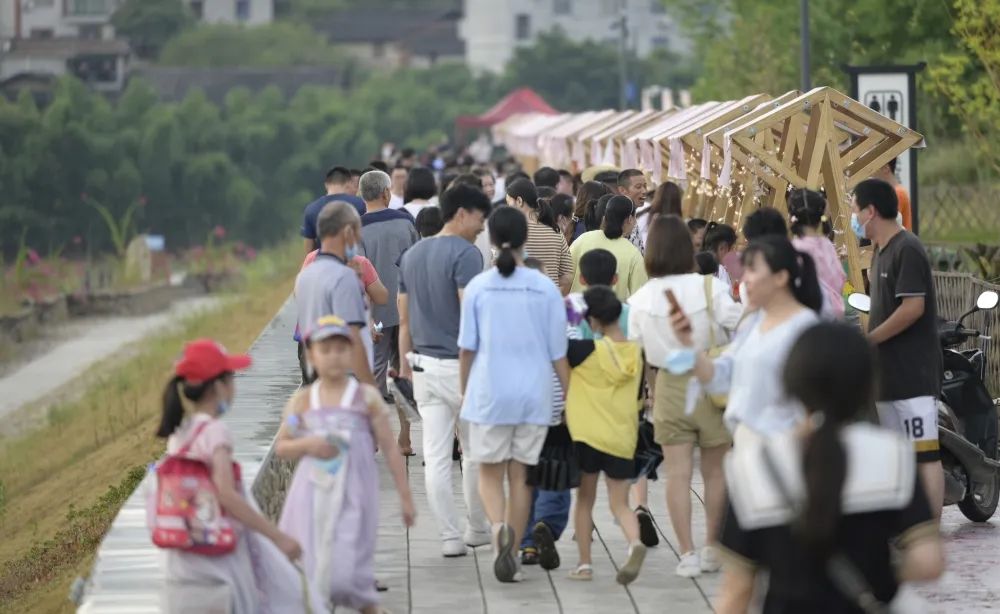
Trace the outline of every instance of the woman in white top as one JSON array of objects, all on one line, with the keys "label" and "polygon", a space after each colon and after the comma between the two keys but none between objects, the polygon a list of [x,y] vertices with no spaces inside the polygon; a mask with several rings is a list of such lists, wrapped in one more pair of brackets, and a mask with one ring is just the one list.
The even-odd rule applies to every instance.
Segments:
[{"label": "woman in white top", "polygon": [[650,278],[629,300],[629,335],[643,346],[647,363],[658,369],[653,390],[653,413],[654,439],[663,449],[667,486],[667,505],[674,530],[678,538],[682,555],[676,574],[685,577],[694,577],[705,571],[718,571],[720,564],[712,548],[706,545],[700,554],[695,550],[692,536],[690,491],[695,445],[701,449],[701,471],[705,486],[707,545],[716,541],[725,500],[725,492],[722,460],[731,443],[731,437],[723,422],[721,410],[715,407],[702,395],[692,413],[686,413],[686,394],[691,373],[671,373],[672,356],[687,349],[671,331],[667,291],[671,292],[691,321],[694,332],[691,341],[698,351],[707,351],[712,345],[725,343],[741,317],[743,307],[732,299],[728,288],[716,278],[696,273],[693,242],[686,224],[676,214],[654,218],[650,227],[644,265]]},{"label": "woman in white top", "polygon": [[437,184],[433,172],[425,167],[416,167],[409,172],[404,189],[403,199],[405,203],[403,207],[415,220],[420,211],[425,208],[434,205],[433,199],[437,197]]},{"label": "woman in white top", "polygon": [[[804,418],[801,405],[785,397],[780,378],[788,352],[803,330],[819,321],[818,313],[822,306],[822,296],[813,262],[809,255],[797,251],[785,236],[769,235],[752,241],[743,256],[748,309],[759,309],[721,357],[713,360],[699,350],[692,357],[696,378],[713,394],[729,394],[724,418],[738,448],[742,439],[778,434],[794,428]],[[690,332],[695,324],[681,311],[671,317],[673,331],[685,345],[697,349],[697,337]]]}]

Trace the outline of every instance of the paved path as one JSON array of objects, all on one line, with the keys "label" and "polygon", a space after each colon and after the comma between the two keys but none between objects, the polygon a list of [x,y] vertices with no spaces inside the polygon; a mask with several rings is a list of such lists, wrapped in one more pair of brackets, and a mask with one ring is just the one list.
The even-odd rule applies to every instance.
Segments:
[{"label": "paved path", "polygon": [[[436,526],[427,503],[419,454],[409,459],[408,472],[418,508],[417,526],[408,532],[403,528],[391,479],[381,463],[380,527],[375,573],[391,589],[383,595],[383,605],[395,613],[508,613],[553,614],[566,612],[633,613],[669,612],[673,614],[711,612],[710,603],[718,589],[719,575],[707,575],[695,580],[680,579],[672,573],[677,562],[676,542],[664,510],[663,481],[651,485],[650,501],[661,532],[661,545],[651,550],[639,579],[626,590],[614,583],[615,566],[623,560],[625,542],[601,494],[594,513],[598,536],[593,545],[595,577],[592,583],[572,582],[565,576],[577,560],[570,526],[559,543],[564,567],[549,574],[536,567],[526,569],[526,582],[503,586],[493,578],[490,548],[479,548],[466,557],[447,560],[440,555]],[[290,339],[294,316],[292,303],[287,304],[252,347],[254,367],[239,376],[236,406],[225,418],[233,431],[237,455],[248,483],[254,480],[267,456],[285,398],[298,386],[298,372]],[[142,500],[143,485],[127,502],[100,549],[80,613],[152,614],[160,612],[159,593],[163,580],[159,571],[157,550],[149,543]],[[949,557],[949,570],[939,584],[918,591],[933,602],[930,612],[1000,612],[1000,573],[1000,531],[996,522],[978,526],[964,520],[956,508],[946,508],[943,526]],[[695,538],[700,544],[704,528],[703,507],[695,499]],[[457,463],[454,478],[456,503],[462,507]],[[415,424],[414,439],[419,444],[419,424]],[[697,498],[701,484],[695,484],[693,496]]]},{"label": "paved path", "polygon": [[94,364],[114,355],[127,346],[177,323],[185,317],[218,304],[220,299],[216,297],[201,297],[176,301],[169,310],[149,316],[96,318],[67,324],[55,335],[56,339],[63,329],[69,334],[67,339],[50,347],[48,351],[36,357],[0,379],[0,420],[26,405],[46,397],[81,375]]}]

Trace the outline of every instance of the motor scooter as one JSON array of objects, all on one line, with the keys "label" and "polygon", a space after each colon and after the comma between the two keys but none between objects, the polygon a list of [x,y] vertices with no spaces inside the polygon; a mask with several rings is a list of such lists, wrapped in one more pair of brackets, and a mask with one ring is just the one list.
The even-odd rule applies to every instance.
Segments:
[{"label": "motor scooter", "polygon": [[[942,391],[937,403],[939,439],[945,479],[945,505],[956,504],[967,518],[976,522],[985,522],[993,516],[1000,500],[1000,452],[998,445],[998,407],[1000,400],[991,397],[985,385],[986,371],[985,354],[981,348],[959,349],[967,341],[975,339],[991,340],[979,331],[965,328],[963,322],[969,316],[979,311],[995,309],[1000,301],[1000,295],[993,291],[984,291],[978,297],[976,305],[955,321],[940,319],[938,329],[944,360]],[[848,304],[856,310],[869,313],[871,304],[869,296],[862,294],[850,294]]]}]

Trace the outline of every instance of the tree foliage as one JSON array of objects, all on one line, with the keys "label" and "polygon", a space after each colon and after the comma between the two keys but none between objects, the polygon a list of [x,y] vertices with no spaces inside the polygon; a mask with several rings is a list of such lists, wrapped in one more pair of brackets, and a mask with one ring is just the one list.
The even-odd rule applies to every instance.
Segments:
[{"label": "tree foliage", "polygon": [[126,0],[112,15],[111,22],[118,34],[126,38],[138,56],[147,59],[156,57],[163,45],[193,22],[193,17],[181,0]]},{"label": "tree foliage", "polygon": [[237,66],[252,66],[271,67],[305,65],[335,65],[342,62],[343,56],[340,51],[330,45],[324,37],[307,25],[284,22],[275,23],[248,28],[232,24],[203,24],[185,31],[169,41],[160,54],[159,63],[164,65],[206,67]]},{"label": "tree foliage", "polygon": [[68,78],[59,82],[50,105],[39,110],[28,95],[15,102],[0,98],[0,227],[0,249],[13,250],[25,228],[29,245],[40,251],[54,251],[79,237],[93,249],[111,251],[117,248],[107,220],[126,221],[134,231],[164,234],[171,249],[199,243],[217,224],[226,228],[230,237],[260,246],[287,236],[297,229],[303,207],[321,191],[324,172],[335,163],[362,168],[388,139],[403,146],[425,147],[449,134],[457,115],[480,112],[497,100],[492,84],[475,79],[464,67],[444,66],[374,76],[351,91],[309,85],[287,100],[274,86],[254,94],[242,87],[230,91],[222,104],[215,105],[197,89],[178,103],[162,103],[142,80],[134,79],[114,106],[79,82]]},{"label": "tree foliage", "polygon": [[955,0],[953,33],[962,41],[962,47],[954,52],[944,53],[930,69],[930,89],[946,98],[953,113],[961,119],[961,126],[974,143],[976,152],[986,166],[995,174],[1000,173],[1000,146],[996,145],[1000,137],[1000,0]]}]

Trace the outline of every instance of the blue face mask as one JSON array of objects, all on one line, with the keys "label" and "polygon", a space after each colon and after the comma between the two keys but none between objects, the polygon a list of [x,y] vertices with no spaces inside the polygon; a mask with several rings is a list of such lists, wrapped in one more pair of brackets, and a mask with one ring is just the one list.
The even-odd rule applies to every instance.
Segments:
[{"label": "blue face mask", "polygon": [[696,356],[694,351],[690,349],[674,350],[667,355],[665,367],[669,372],[675,375],[680,375],[688,373],[694,368],[696,360]]},{"label": "blue face mask", "polygon": [[356,244],[352,244],[345,248],[345,260],[350,261],[354,259],[358,254],[358,249]]},{"label": "blue face mask", "polygon": [[866,239],[866,230],[865,225],[861,224],[857,214],[852,212],[851,221],[851,228],[854,233],[859,240]]},{"label": "blue face mask", "polygon": [[224,400],[219,400],[217,403],[217,417],[221,417],[226,414],[230,409],[230,403]]}]

